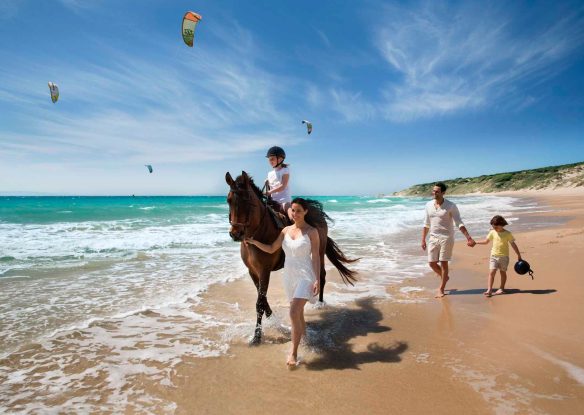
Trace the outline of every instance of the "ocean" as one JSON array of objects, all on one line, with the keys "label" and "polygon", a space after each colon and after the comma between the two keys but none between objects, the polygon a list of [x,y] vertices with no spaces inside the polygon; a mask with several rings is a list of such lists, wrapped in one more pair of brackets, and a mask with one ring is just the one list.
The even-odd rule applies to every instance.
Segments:
[{"label": "ocean", "polygon": [[[239,244],[229,238],[228,209],[224,196],[202,197],[0,197],[0,410],[16,409],[25,413],[58,412],[74,406],[81,412],[122,410],[134,394],[140,393],[132,379],[143,375],[161,384],[168,383],[172,368],[186,357],[201,358],[226,354],[234,338],[251,335],[255,317],[239,313],[237,304],[226,306],[221,313],[199,313],[194,310],[212,285],[249,277],[239,255]],[[428,271],[425,254],[419,248],[425,198],[324,196],[311,198],[321,201],[334,222],[329,234],[349,257],[361,257],[360,261],[352,266],[363,276],[355,287],[346,287],[339,281],[328,281],[324,300],[331,306],[341,306],[362,297],[373,297],[402,302],[425,301],[415,280]],[[497,196],[452,197],[459,207],[466,226],[475,238],[481,238],[489,231],[489,219],[496,214],[506,216],[512,230],[531,225],[516,223],[516,212],[524,210],[534,212],[545,210],[533,201]],[[56,401],[50,399],[65,390],[86,388],[90,379],[101,379],[99,401],[89,387],[86,394],[65,395]],[[173,412],[172,403],[158,402],[160,412]],[[233,330],[234,321],[241,322],[243,329]],[[387,286],[400,287],[390,293]],[[147,365],[145,361],[156,361],[158,365]],[[144,395],[144,405],[152,405]]]}]

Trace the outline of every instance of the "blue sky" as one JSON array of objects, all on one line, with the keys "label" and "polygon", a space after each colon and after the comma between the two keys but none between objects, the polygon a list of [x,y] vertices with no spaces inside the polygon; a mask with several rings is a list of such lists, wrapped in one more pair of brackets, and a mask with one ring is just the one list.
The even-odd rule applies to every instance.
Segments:
[{"label": "blue sky", "polygon": [[[106,195],[149,194],[226,194],[225,173],[246,171],[262,182],[269,168],[264,154],[271,145],[282,145],[288,153],[293,194],[366,195],[391,192],[421,182],[584,161],[584,4],[580,1],[515,2],[361,1],[240,1],[0,0],[0,193],[28,193]],[[202,15],[192,49],[183,44],[180,29],[183,14],[190,9]],[[58,83],[62,96],[57,104],[51,104],[47,81]],[[302,119],[313,121],[314,134],[307,136]],[[152,164],[155,172],[149,175],[143,164]]]}]

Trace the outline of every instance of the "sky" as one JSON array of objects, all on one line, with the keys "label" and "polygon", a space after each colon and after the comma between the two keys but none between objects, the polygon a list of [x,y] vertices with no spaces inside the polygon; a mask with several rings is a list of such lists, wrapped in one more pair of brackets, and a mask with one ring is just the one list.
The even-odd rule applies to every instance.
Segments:
[{"label": "sky", "polygon": [[[267,149],[276,144],[286,149],[292,195],[369,195],[386,194],[420,183],[584,161],[584,3],[580,1],[371,1],[237,0],[188,1],[176,0],[0,0],[0,194],[95,195],[226,195],[225,172],[236,175],[245,170],[261,184],[270,168],[265,158]],[[190,10],[201,15],[192,49],[183,43],[181,32],[182,15]],[[60,87],[60,100],[52,104],[47,84],[50,80]],[[313,122],[314,132],[308,136],[303,119]],[[144,164],[151,164],[155,171],[150,175]]]}]

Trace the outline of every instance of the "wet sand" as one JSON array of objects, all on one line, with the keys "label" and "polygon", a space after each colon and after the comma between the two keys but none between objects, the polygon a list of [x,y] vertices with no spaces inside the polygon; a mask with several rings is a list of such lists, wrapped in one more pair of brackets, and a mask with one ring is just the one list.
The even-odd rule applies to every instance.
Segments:
[{"label": "wet sand", "polygon": [[[481,245],[471,249],[460,243],[456,246],[447,296],[441,299],[431,298],[439,280],[430,273],[414,283],[426,287],[425,291],[413,294],[424,302],[406,304],[374,299],[360,300],[345,307],[330,307],[320,310],[307,307],[308,344],[301,346],[302,365],[289,370],[285,364],[290,338],[284,326],[288,325],[287,308],[278,274],[274,275],[270,290],[270,303],[282,321],[268,322],[263,344],[250,348],[242,337],[232,345],[227,356],[193,360],[178,366],[171,376],[173,387],[151,386],[150,392],[176,404],[176,414],[243,414],[261,411],[285,414],[307,411],[326,414],[449,413],[482,414],[580,414],[584,407],[584,332],[581,321],[584,314],[584,284],[580,258],[584,248],[584,189],[513,194],[537,199],[554,208],[552,215],[568,217],[565,225],[543,230],[515,233],[518,245],[536,273],[534,281],[509,270],[508,294],[487,298],[482,295],[486,287],[489,248]],[[245,280],[211,288],[207,298],[220,299],[228,304],[238,303],[243,312],[254,315],[255,290],[251,282]],[[387,287],[388,292],[399,294],[399,287]],[[250,317],[249,335],[254,329]],[[331,271],[329,279],[339,280]]]}]

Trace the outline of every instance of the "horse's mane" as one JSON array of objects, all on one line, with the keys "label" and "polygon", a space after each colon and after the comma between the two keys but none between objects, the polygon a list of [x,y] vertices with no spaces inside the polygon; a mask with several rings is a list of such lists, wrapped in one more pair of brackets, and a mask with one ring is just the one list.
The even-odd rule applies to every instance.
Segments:
[{"label": "horse's mane", "polygon": [[[316,200],[310,199],[304,199],[309,206],[308,212],[305,218],[306,223],[314,227],[321,227],[328,224],[326,222],[334,223],[334,220],[324,212],[322,203]],[[275,212],[281,212],[281,207],[279,203],[271,198],[267,197],[254,182],[252,177],[248,175],[250,187],[262,203],[267,203]],[[238,185],[243,185],[244,177],[240,175],[235,180]]]},{"label": "horse's mane", "polygon": [[[250,187],[253,191],[261,202],[268,205],[277,212],[281,212],[281,208],[279,203],[271,198],[267,197],[254,182],[252,177],[248,175]],[[243,185],[243,176],[239,175],[235,180],[237,184]]]}]

